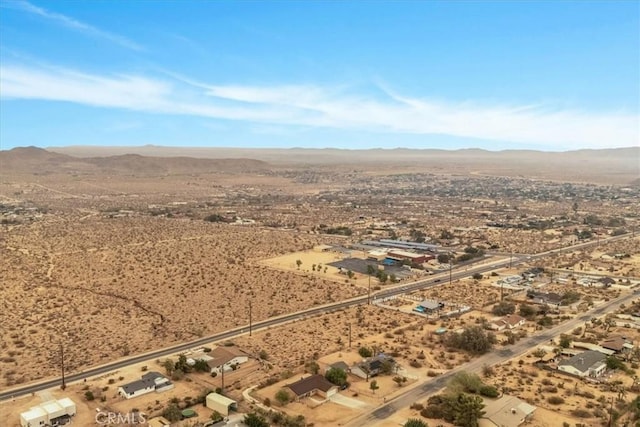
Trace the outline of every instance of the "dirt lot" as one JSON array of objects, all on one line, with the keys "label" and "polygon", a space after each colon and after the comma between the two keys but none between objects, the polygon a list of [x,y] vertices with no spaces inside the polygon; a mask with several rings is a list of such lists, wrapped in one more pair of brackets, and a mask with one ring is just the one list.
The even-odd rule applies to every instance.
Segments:
[{"label": "dirt lot", "polygon": [[309,274],[268,268],[255,263],[259,259],[311,246],[315,243],[307,237],[256,228],[211,224],[201,221],[137,218],[119,218],[86,221],[76,220],[37,223],[6,235],[4,255],[0,260],[0,270],[7,285],[0,289],[0,295],[7,309],[0,313],[1,324],[9,325],[0,332],[0,361],[3,373],[0,384],[6,386],[25,382],[57,373],[59,345],[64,343],[68,371],[74,371],[98,363],[192,339],[248,323],[248,300],[265,302],[252,305],[253,321],[364,293],[360,288]]}]

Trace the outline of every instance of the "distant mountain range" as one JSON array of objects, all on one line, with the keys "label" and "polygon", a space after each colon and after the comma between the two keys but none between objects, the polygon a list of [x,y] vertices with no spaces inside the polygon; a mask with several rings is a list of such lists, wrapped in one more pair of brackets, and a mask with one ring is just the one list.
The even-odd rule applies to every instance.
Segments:
[{"label": "distant mountain range", "polygon": [[45,149],[30,147],[0,151],[0,174],[23,173],[29,174],[74,173],[150,175],[223,172],[261,173],[278,168],[339,167],[347,166],[352,170],[382,171],[392,173],[418,172],[423,172],[521,177],[567,181],[638,185],[640,181],[640,147],[562,152],[548,152],[525,150],[488,151],[479,149],[448,150],[399,148],[395,149],[348,150],[342,149],[310,149],[302,148],[280,149],[164,147],[146,145],[137,147],[106,147],[84,146],[56,147]]},{"label": "distant mountain range", "polygon": [[145,175],[220,172],[257,172],[269,170],[269,165],[264,161],[249,159],[222,159],[181,157],[164,157],[144,156],[137,154],[125,154],[102,157],[76,157],[35,147],[13,148],[8,151],[0,151],[0,173],[19,173],[36,174],[73,172],[84,173],[138,174]]}]

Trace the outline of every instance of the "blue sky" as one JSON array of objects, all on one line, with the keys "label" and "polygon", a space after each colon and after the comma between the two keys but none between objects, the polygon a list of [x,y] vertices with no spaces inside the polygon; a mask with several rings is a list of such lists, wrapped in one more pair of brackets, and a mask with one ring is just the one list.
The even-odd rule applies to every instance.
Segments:
[{"label": "blue sky", "polygon": [[0,147],[5,150],[16,146],[117,145],[217,146],[233,147],[458,148],[562,150],[638,146],[640,138],[640,1],[457,1],[442,2],[398,1],[259,1],[29,1],[0,0]]}]

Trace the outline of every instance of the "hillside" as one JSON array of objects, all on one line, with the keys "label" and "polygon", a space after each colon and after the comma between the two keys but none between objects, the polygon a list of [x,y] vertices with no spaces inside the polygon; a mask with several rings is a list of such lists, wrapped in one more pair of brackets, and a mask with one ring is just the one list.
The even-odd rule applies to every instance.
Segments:
[{"label": "hillside", "polygon": [[76,173],[111,174],[160,175],[172,174],[223,172],[227,173],[252,172],[259,172],[268,170],[269,166],[266,162],[250,159],[215,159],[184,157],[162,157],[144,156],[137,154],[129,154],[101,157],[75,157],[71,155],[58,153],[35,147],[21,147],[6,151],[0,151],[0,173],[29,174]]}]

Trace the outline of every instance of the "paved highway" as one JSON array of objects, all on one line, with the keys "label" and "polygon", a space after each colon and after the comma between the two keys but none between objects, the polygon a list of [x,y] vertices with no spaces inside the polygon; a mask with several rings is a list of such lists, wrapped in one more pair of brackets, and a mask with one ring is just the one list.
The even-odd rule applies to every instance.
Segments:
[{"label": "paved highway", "polygon": [[586,312],[581,316],[568,321],[528,338],[522,339],[513,345],[499,349],[475,359],[448,372],[436,378],[427,380],[408,390],[384,405],[347,423],[346,426],[350,427],[371,426],[383,419],[387,418],[400,409],[409,407],[413,403],[424,399],[428,396],[437,392],[446,386],[447,381],[456,373],[460,371],[475,372],[480,372],[483,366],[487,365],[491,366],[521,355],[541,344],[546,343],[554,337],[572,330],[592,318],[617,309],[620,305],[640,296],[637,294],[628,294],[605,303]]},{"label": "paved highway", "polygon": [[[482,265],[476,267],[470,266],[461,271],[459,269],[439,274],[408,284],[401,285],[375,294],[376,299],[383,298],[433,286],[448,281],[450,274],[452,280],[471,276],[476,273],[483,273],[493,270],[532,261],[550,254],[565,252],[597,245],[599,243],[632,237],[628,234],[600,240],[600,242],[588,242],[535,255],[522,255],[514,256],[512,260],[501,260]],[[214,342],[229,339],[247,333],[248,325],[240,327],[196,340],[117,361],[66,376],[66,382],[70,383],[106,373],[134,364],[167,356],[202,346]],[[326,313],[352,306],[367,303],[368,296],[364,295],[355,298],[273,318],[253,323],[253,330],[279,325],[318,314]],[[0,401],[58,386],[61,384],[61,378],[55,378],[50,380],[6,390],[0,392]]]}]

